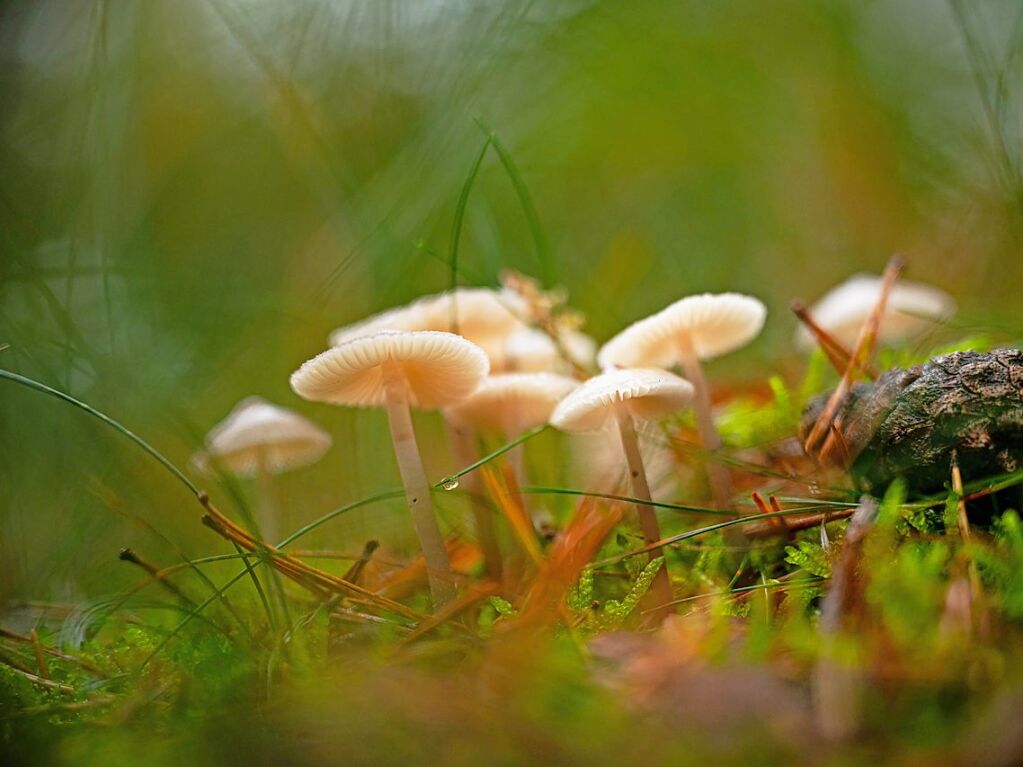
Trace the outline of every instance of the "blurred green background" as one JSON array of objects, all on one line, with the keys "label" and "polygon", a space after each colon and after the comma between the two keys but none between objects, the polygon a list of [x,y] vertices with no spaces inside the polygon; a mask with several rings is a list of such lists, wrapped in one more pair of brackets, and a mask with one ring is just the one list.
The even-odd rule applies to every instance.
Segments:
[{"label": "blurred green background", "polygon": [[[330,430],[337,443],[322,463],[279,478],[291,526],[398,483],[382,414],[303,403],[287,387],[290,371],[325,346],[330,329],[446,285],[455,204],[490,125],[516,164],[536,206],[553,266],[545,273],[519,199],[495,153],[486,153],[467,207],[460,256],[463,284],[495,284],[500,268],[512,267],[566,287],[598,340],[685,293],[728,289],[757,294],[771,307],[768,328],[754,347],[711,366],[712,376],[756,380],[792,362],[790,300],[812,298],[856,270],[878,271],[893,251],[907,255],[912,277],[935,282],[958,297],[964,326],[1018,330],[1021,305],[1020,3],[1007,1],[943,2],[936,0],[766,0],[587,2],[347,0],[46,0],[5,3],[0,13],[0,358],[0,365],[64,389],[120,419],[183,466],[208,429],[245,395],[258,394],[307,414]],[[194,556],[224,549],[199,523],[195,502],[143,453],[81,412],[0,381],[0,598],[82,599],[136,581],[116,554],[126,544],[162,564],[175,558],[149,524]],[[368,537],[407,541],[410,526],[399,501],[344,516],[311,536],[308,545],[356,548]],[[435,416],[419,417],[433,477],[455,469]]]}]

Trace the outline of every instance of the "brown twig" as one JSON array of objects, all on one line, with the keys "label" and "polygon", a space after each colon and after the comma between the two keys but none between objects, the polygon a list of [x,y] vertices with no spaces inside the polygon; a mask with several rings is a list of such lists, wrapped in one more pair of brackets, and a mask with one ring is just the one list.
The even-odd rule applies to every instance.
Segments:
[{"label": "brown twig", "polygon": [[39,638],[37,630],[33,628],[30,634],[30,639],[35,653],[36,661],[39,672],[39,676],[45,679],[49,679],[49,670],[44,651],[43,646]]},{"label": "brown twig", "polygon": [[[832,451],[835,441],[830,426],[839,407],[850,389],[855,370],[864,366],[872,353],[881,319],[884,313],[890,293],[904,266],[902,259],[894,255],[890,260],[884,272],[877,301],[868,319],[862,326],[848,364],[840,380],[806,439],[804,445],[805,452],[809,455],[818,455],[821,460],[826,460]],[[823,444],[818,454],[816,447],[823,438]]]},{"label": "brown twig", "polygon": [[44,688],[54,690],[65,695],[73,695],[75,691],[71,686],[53,681],[11,665],[10,667],[13,672],[22,676],[32,683]]},{"label": "brown twig", "polygon": [[350,568],[343,574],[342,579],[351,583],[357,584],[366,566],[379,546],[378,542],[374,540],[370,540],[365,545],[362,553],[358,560],[352,564]]},{"label": "brown twig", "polygon": [[[982,585],[976,563],[965,551],[959,555],[965,560],[966,576],[968,587],[965,593],[965,599],[959,601],[963,603],[971,625],[974,618],[978,618],[986,625],[986,616],[976,612],[978,606],[982,596]],[[951,487],[957,498],[957,530],[964,545],[970,542],[972,535],[967,514],[967,509],[961,472],[958,461],[957,451],[953,450],[951,457]],[[954,605],[956,601],[954,585],[950,587],[949,598]]]},{"label": "brown twig", "polygon": [[790,310],[812,335],[818,346],[825,355],[832,366],[841,375],[848,365],[851,358],[849,351],[836,339],[814,321],[805,305],[799,301],[795,301],[790,304]]},{"label": "brown twig", "polygon": [[252,552],[265,554],[268,563],[280,572],[308,590],[324,598],[331,593],[360,596],[381,608],[418,620],[424,618],[421,614],[402,604],[312,566],[297,558],[253,537],[220,512],[210,501],[207,494],[200,493],[199,499],[208,513],[202,517],[202,523],[221,536]]},{"label": "brown twig", "polygon": [[398,643],[396,650],[404,647],[452,619],[465,610],[486,598],[500,593],[500,585],[496,582],[484,582],[471,589],[453,602],[446,605],[434,615],[428,617],[424,620]]},{"label": "brown twig", "polygon": [[131,548],[123,547],[119,553],[119,559],[137,566],[143,570],[176,598],[188,607],[194,608],[197,604],[191,599],[173,583],[167,579],[161,570],[140,557]]},{"label": "brown twig", "polygon": [[[43,652],[54,657],[76,664],[98,676],[106,677],[109,675],[101,669],[90,662],[78,657],[44,645],[39,644]],[[0,637],[8,640],[25,644],[33,644],[32,636],[24,636],[8,630],[0,628]]]},{"label": "brown twig", "polygon": [[[781,511],[781,507],[774,495],[770,496],[771,506],[767,503],[759,492],[754,491],[751,495],[753,501],[760,513],[765,514]],[[783,533],[788,531],[788,526],[783,516],[769,518],[767,522],[776,532]],[[748,536],[748,530],[744,533]]]},{"label": "brown twig", "polygon": [[[795,532],[812,528],[824,523],[841,520],[852,516],[856,509],[847,508],[846,509],[830,510],[826,512],[812,513],[802,516],[778,517],[751,525],[744,530],[748,538],[760,538],[769,537],[785,533]],[[784,520],[782,529],[774,523],[773,519],[780,519]]]},{"label": "brown twig", "polygon": [[48,715],[58,713],[72,713],[93,708],[111,705],[118,699],[112,695],[102,695],[88,700],[27,707],[9,710],[0,714],[0,719],[9,719]]}]

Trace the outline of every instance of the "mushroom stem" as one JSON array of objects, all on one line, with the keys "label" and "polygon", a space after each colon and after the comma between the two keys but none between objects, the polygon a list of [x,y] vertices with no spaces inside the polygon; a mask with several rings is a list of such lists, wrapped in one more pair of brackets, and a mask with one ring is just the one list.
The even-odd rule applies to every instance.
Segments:
[{"label": "mushroom stem", "polygon": [[[629,470],[632,495],[639,500],[635,503],[641,528],[645,540],[649,545],[662,539],[655,511],[652,505],[640,502],[652,500],[632,416],[625,408],[620,406],[614,409],[622,446]],[[651,591],[658,605],[664,606],[655,612],[658,622],[673,610],[670,605],[674,598],[665,562],[658,571],[651,586]],[[654,549],[647,555],[650,560],[663,555],[663,549]]]},{"label": "mushroom stem", "polygon": [[391,360],[382,366],[385,386],[386,406],[393,445],[409,508],[423,554],[435,610],[453,601],[455,595],[454,578],[444,540],[439,527],[430,496],[430,487],[425,474],[412,423],[403,371],[397,363]]},{"label": "mushroom stem", "polygon": [[[693,404],[697,422],[697,427],[702,447],[709,452],[716,451],[721,445],[721,439],[713,420],[708,386],[699,360],[691,344],[685,343],[680,345],[679,356],[683,370],[694,389],[694,400]],[[731,481],[726,469],[712,460],[705,460],[704,464],[716,506],[723,509],[728,506],[732,492]]]},{"label": "mushroom stem", "polygon": [[[525,483],[524,443],[520,443],[509,450],[506,455],[506,459],[514,475],[516,482],[521,488]],[[507,441],[512,441],[521,435],[524,430],[514,412],[509,412],[504,420],[504,436]]]},{"label": "mushroom stem", "polygon": [[[478,474],[474,471],[462,476],[462,481],[469,496],[479,544],[484,556],[486,574],[493,580],[500,581],[502,574],[501,556],[494,524],[494,514],[484,503]],[[467,430],[448,423],[456,458],[460,465],[467,466],[473,464],[478,458],[478,451],[474,448],[472,436]]]},{"label": "mushroom stem", "polygon": [[272,543],[277,543],[279,532],[277,521],[277,512],[274,500],[272,478],[268,469],[265,451],[261,449],[258,454],[256,472],[256,479],[258,499],[257,514],[257,522],[259,529],[259,534],[263,540]]}]

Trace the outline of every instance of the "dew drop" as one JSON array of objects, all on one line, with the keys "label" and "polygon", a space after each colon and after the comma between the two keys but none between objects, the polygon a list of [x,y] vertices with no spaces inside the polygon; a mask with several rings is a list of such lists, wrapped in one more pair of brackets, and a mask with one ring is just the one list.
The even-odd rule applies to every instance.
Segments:
[{"label": "dew drop", "polygon": [[457,489],[459,485],[459,481],[456,479],[451,479],[444,482],[442,486],[444,490],[451,491]]}]

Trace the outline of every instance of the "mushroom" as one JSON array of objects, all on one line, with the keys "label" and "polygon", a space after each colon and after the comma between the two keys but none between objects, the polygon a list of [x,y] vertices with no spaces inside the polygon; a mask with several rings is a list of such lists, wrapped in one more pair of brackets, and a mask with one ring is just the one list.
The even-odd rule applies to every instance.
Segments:
[{"label": "mushroom", "polygon": [[472,395],[445,410],[444,414],[453,424],[470,426],[476,430],[501,432],[509,440],[517,437],[529,429],[547,422],[556,405],[579,384],[575,379],[553,373],[534,372],[530,373],[508,373],[489,376]]},{"label": "mushroom", "polygon": [[[741,347],[758,335],[766,319],[766,308],[757,298],[734,293],[693,295],[679,300],[657,313],[634,323],[605,344],[598,353],[598,362],[602,368],[655,366],[666,367],[678,363],[696,391],[694,407],[701,443],[706,450],[716,450],[722,444],[711,414],[709,392],[700,361],[719,356]],[[721,508],[728,504],[730,493],[728,475],[717,465],[708,465],[708,471],[717,504]]]},{"label": "mushroom", "polygon": [[[905,340],[920,334],[954,315],[957,307],[953,298],[939,289],[923,283],[899,281],[892,288],[880,323],[878,340],[892,342]],[[861,328],[877,302],[882,280],[880,276],[857,274],[833,289],[809,308],[808,313],[812,320],[846,348],[854,345]],[[799,348],[810,351],[815,344],[813,334],[805,327],[801,326],[796,333],[796,342]]]},{"label": "mushroom", "polygon": [[502,369],[508,371],[537,372],[541,371],[570,372],[573,366],[584,369],[592,368],[596,350],[596,344],[592,338],[577,330],[570,329],[559,331],[558,338],[562,348],[558,349],[558,343],[543,331],[535,328],[526,328],[516,331],[507,337],[498,359]]},{"label": "mushroom", "polygon": [[456,333],[486,349],[498,348],[510,333],[526,327],[520,318],[526,310],[521,298],[508,291],[498,291],[488,288],[457,288],[451,291],[425,296],[405,306],[383,312],[349,326],[332,331],[329,344],[336,346],[359,337],[385,330],[424,331],[439,331]]},{"label": "mushroom", "polygon": [[[656,514],[650,503],[652,499],[636,433],[635,422],[656,420],[679,410],[691,402],[695,390],[689,382],[664,370],[637,368],[608,371],[588,380],[562,399],[551,414],[550,423],[557,428],[569,432],[596,431],[609,426],[617,428],[628,469],[642,533],[648,545],[659,541],[661,536]],[[666,566],[660,569],[651,587],[660,604],[668,606],[673,597]],[[650,551],[651,560],[660,554],[660,548]]]},{"label": "mushroom", "polygon": [[435,409],[450,405],[470,395],[488,374],[489,362],[482,349],[460,336],[439,331],[384,331],[354,339],[326,351],[303,364],[290,378],[292,389],[304,399],[357,407],[386,407],[394,449],[408,504],[425,561],[434,605],[438,608],[450,602],[455,596],[455,585],[446,548],[435,514],[411,419],[410,408]]},{"label": "mushroom", "polygon": [[[489,376],[471,396],[444,411],[445,417],[455,432],[455,441],[461,460],[471,463],[476,457],[471,451],[470,431],[500,433],[508,440],[513,440],[529,429],[547,422],[556,404],[579,383],[574,379],[550,372],[500,374]],[[495,578],[500,572],[500,561],[489,513],[476,502],[477,491],[474,495],[473,509],[489,573]],[[520,487],[524,482],[523,451],[525,446],[520,443],[509,452],[508,458]],[[471,474],[469,478],[474,483],[475,479]]]},{"label": "mushroom", "polygon": [[241,400],[224,419],[207,434],[205,450],[195,455],[194,464],[206,471],[212,460],[239,477],[255,477],[258,485],[259,499],[257,522],[262,538],[276,541],[278,534],[278,522],[273,503],[271,476],[317,462],[332,444],[330,436],[314,423],[292,411],[275,405],[260,397],[252,396]]}]

